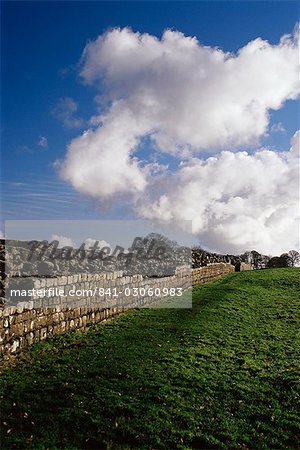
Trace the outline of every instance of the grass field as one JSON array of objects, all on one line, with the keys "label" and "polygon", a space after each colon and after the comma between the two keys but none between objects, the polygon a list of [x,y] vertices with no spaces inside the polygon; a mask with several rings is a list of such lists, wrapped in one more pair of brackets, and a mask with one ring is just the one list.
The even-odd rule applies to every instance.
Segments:
[{"label": "grass field", "polygon": [[253,448],[258,449],[287,448],[300,448],[299,417],[297,410],[300,398],[299,381],[299,281],[300,270],[291,268],[237,273],[228,275],[220,280],[194,288],[192,310],[147,310],[133,311],[111,322],[91,327],[89,331],[70,333],[34,346],[25,353],[17,365],[3,369],[0,381],[1,393],[2,448],[67,449],[122,449],[131,448],[142,449]]}]

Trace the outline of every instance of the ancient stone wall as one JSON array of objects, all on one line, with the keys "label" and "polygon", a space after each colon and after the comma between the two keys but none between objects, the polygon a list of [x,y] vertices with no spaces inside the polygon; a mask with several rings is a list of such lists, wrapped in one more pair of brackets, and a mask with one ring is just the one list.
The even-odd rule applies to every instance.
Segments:
[{"label": "ancient stone wall", "polygon": [[240,271],[251,270],[253,270],[253,267],[249,264],[242,262],[240,267]]},{"label": "ancient stone wall", "polygon": [[206,266],[199,268],[193,269],[192,274],[192,284],[194,285],[207,282],[217,278],[227,273],[234,272],[235,270],[234,266],[228,263],[216,263],[214,264],[210,264]]},{"label": "ancient stone wall", "polygon": [[[149,279],[139,275],[128,277],[123,277],[121,271],[109,274],[82,274],[65,277],[35,279],[27,280],[27,288],[35,289],[52,288],[54,294],[59,294],[59,288],[67,295],[63,296],[54,295],[47,299],[33,295],[23,301],[19,300],[16,306],[10,306],[0,310],[0,353],[5,357],[12,354],[16,354],[27,346],[45,339],[50,336],[77,329],[83,329],[94,323],[103,321],[122,313],[130,308],[146,306],[157,300],[158,295],[153,295],[155,289],[163,295],[163,290],[180,288],[184,290],[193,285],[209,281],[227,273],[234,271],[234,266],[226,263],[216,263],[205,267],[192,270],[188,268],[178,268],[173,276],[160,278],[153,278]],[[111,295],[79,296],[70,296],[70,291],[99,289],[99,285],[103,289],[116,289],[119,294],[115,298]],[[134,287],[140,295],[132,296]]]},{"label": "ancient stone wall", "polygon": [[[154,294],[151,292],[156,289],[168,289],[180,287],[185,290],[191,285],[191,269],[186,267],[176,268],[175,274],[171,276],[150,278],[141,275],[123,276],[123,271],[117,271],[109,273],[93,274],[80,274],[64,276],[38,278],[34,277],[23,278],[21,277],[14,277],[7,280],[6,289],[6,297],[8,300],[8,306],[24,306],[28,308],[28,304],[31,304],[33,308],[50,307],[96,307],[109,308],[121,306],[131,307],[140,307],[141,303],[151,301]],[[136,300],[132,297],[134,290],[138,290]]]}]

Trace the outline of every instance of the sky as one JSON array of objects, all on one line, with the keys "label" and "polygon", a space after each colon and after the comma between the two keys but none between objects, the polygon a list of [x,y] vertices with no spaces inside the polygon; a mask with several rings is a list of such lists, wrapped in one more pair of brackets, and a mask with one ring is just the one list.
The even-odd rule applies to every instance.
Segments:
[{"label": "sky", "polygon": [[299,148],[299,59],[297,46],[299,13],[298,2],[281,1],[185,2],[73,2],[1,2],[1,151],[2,233],[4,220],[59,220],[106,219],[192,220],[195,243],[214,251],[237,253],[253,249],[269,254],[278,254],[299,246],[299,181],[297,152]]}]

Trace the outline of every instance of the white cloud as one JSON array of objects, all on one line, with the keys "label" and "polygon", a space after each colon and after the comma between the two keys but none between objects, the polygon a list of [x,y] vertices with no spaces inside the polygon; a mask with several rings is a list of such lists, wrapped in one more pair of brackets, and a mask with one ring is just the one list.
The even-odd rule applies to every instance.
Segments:
[{"label": "white cloud", "polygon": [[278,45],[272,45],[259,38],[250,42],[236,54],[231,54],[218,49],[201,45],[196,38],[186,37],[181,33],[167,29],[160,40],[148,34],[133,33],[129,28],[112,30],[87,45],[83,53],[81,75],[84,81],[89,84],[101,84],[105,91],[103,98],[113,103],[105,117],[115,119],[114,109],[116,102],[122,101],[125,105],[124,114],[130,111],[147,129],[156,145],[165,152],[181,153],[183,149],[196,151],[252,144],[256,144],[259,137],[266,133],[269,121],[268,113],[270,109],[278,110],[286,99],[296,99],[299,92],[299,63],[297,43],[298,33],[294,36],[284,36]]},{"label": "white cloud", "polygon": [[285,135],[286,131],[286,130],[281,122],[280,122],[273,124],[271,128],[271,131],[277,133],[284,133]]},{"label": "white cloud", "polygon": [[239,252],[249,249],[256,249],[264,253],[279,254],[290,249],[299,247],[299,132],[294,136],[291,151],[279,153],[262,149],[251,155],[245,152],[234,152],[225,151],[206,160],[195,158],[184,164],[174,174],[167,174],[161,179],[160,194],[153,193],[150,188],[148,198],[141,199],[137,206],[137,212],[145,218],[169,220],[193,220],[193,233],[198,236],[201,243],[211,249],[226,252]]},{"label": "white cloud", "polygon": [[77,102],[70,97],[65,97],[59,99],[55,107],[51,111],[54,117],[55,117],[67,128],[80,128],[83,124],[83,120],[76,116],[78,110],[78,106]]},{"label": "white cloud", "polygon": [[291,143],[292,145],[290,150],[294,156],[295,157],[299,157],[300,147],[300,130],[298,130],[294,135],[291,141]]},{"label": "white cloud", "polygon": [[[202,239],[202,244],[223,251],[238,251],[256,247],[260,251],[273,253],[277,250],[295,247],[296,183],[296,169],[292,162],[294,151],[279,154],[265,150],[258,151],[253,155],[238,151],[242,146],[257,145],[261,136],[268,132],[270,110],[278,110],[287,99],[296,99],[299,94],[298,30],[293,36],[283,36],[277,46],[259,38],[249,43],[234,54],[200,44],[196,38],[185,37],[182,33],[167,30],[160,40],[152,35],[135,33],[126,28],[112,30],[87,44],[81,59],[81,77],[86,84],[95,84],[101,94],[95,98],[102,110],[90,120],[90,129],[71,141],[65,160],[59,164],[61,177],[69,182],[79,191],[101,201],[112,200],[121,195],[130,195],[136,211],[143,217],[170,219],[193,219],[194,232]],[[184,161],[175,173],[169,172],[152,159],[160,152],[171,154]],[[140,161],[136,154],[145,137],[149,138],[152,154],[147,161]],[[215,153],[228,149],[207,160],[199,159],[202,151]]]},{"label": "white cloud", "polygon": [[64,247],[66,246],[75,247],[75,243],[74,242],[71,238],[55,234],[53,234],[52,237],[51,241],[56,240],[59,242],[58,248],[59,247]]},{"label": "white cloud", "polygon": [[45,149],[48,148],[48,141],[46,137],[44,136],[39,136],[39,138],[37,144],[39,146]]},{"label": "white cloud", "polygon": [[114,117],[105,120],[105,126],[99,127],[95,130],[88,130],[70,143],[66,159],[61,166],[61,174],[66,181],[70,181],[75,188],[81,192],[89,195],[98,199],[105,199],[115,194],[130,193],[138,192],[143,190],[146,184],[145,171],[141,169],[136,158],[130,155],[132,150],[138,143],[137,135],[142,135],[145,129],[129,111],[125,115],[123,105],[119,105],[114,108]]},{"label": "white cloud", "polygon": [[84,243],[85,243],[85,248],[88,250],[92,248],[95,244],[98,241],[97,248],[102,249],[105,247],[111,248],[110,244],[108,242],[104,240],[99,240],[91,238],[87,238]]},{"label": "white cloud", "polygon": [[[54,234],[53,233],[51,240],[51,241],[56,240],[59,242],[58,248],[69,246],[75,248],[76,248],[82,245],[82,242],[79,243],[68,237],[60,235]],[[107,241],[103,240],[99,240],[91,238],[87,238],[84,242],[85,246],[85,249],[88,250],[93,247],[98,240],[98,244],[97,248],[102,249],[103,247],[107,247],[111,248],[110,244]]]}]

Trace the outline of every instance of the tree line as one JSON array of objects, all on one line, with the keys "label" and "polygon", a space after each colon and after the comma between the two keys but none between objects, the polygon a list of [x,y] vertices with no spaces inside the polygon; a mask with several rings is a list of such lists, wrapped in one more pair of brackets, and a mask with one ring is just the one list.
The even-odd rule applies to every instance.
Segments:
[{"label": "tree line", "polygon": [[279,256],[272,256],[260,254],[257,250],[248,251],[240,255],[220,254],[209,252],[198,247],[194,247],[192,250],[193,267],[201,267],[213,262],[228,262],[235,266],[239,265],[242,262],[249,264],[255,269],[277,268],[294,267],[300,265],[300,255],[298,251],[292,250]]}]

